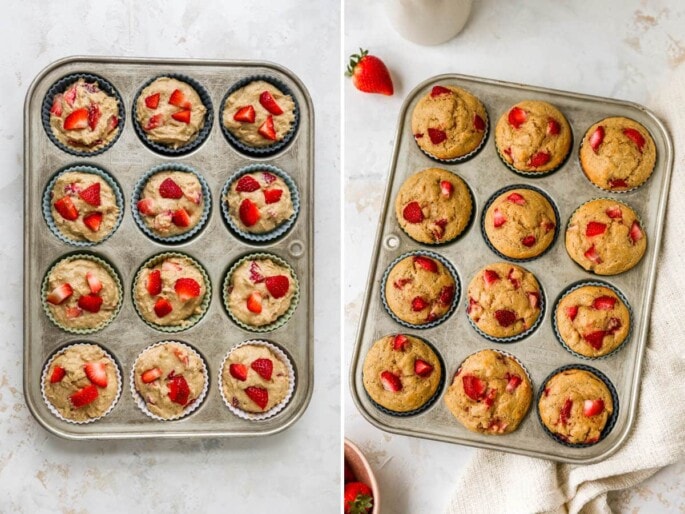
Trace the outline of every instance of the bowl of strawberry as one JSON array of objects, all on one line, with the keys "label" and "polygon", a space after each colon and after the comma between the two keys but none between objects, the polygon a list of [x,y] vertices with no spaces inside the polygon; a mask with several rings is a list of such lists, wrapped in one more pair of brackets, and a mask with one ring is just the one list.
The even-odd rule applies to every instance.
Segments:
[{"label": "bowl of strawberry", "polygon": [[380,499],[378,487],[373,471],[361,450],[356,445],[346,438],[344,446],[344,514],[378,514],[380,510]]}]

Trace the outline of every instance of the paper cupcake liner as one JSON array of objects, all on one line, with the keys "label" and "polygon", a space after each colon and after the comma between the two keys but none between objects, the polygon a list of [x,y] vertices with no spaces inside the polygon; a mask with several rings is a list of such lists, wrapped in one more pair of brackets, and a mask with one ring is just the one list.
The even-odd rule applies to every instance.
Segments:
[{"label": "paper cupcake liner", "polygon": [[[551,250],[556,243],[560,233],[561,217],[555,201],[544,191],[534,186],[521,184],[515,184],[498,189],[488,198],[481,213],[480,224],[481,236],[490,250],[502,259],[517,263],[529,262],[541,258]],[[494,247],[487,234],[485,227],[486,214],[493,202],[502,194],[515,189],[526,189],[534,191],[542,195],[551,205],[555,215],[555,226],[553,240],[545,250],[536,256],[524,258],[515,258],[507,256]]]},{"label": "paper cupcake liner", "polygon": [[[290,88],[280,80],[272,76],[266,75],[254,75],[241,79],[230,87],[222,99],[219,124],[224,135],[229,144],[239,151],[251,157],[265,157],[273,155],[284,149],[293,139],[299,128],[300,114],[299,105],[296,97]],[[283,139],[265,147],[255,147],[247,145],[234,136],[224,125],[223,120],[223,113],[228,97],[239,89],[255,81],[264,81],[269,83],[281,91],[282,93],[291,97],[294,103],[294,120],[290,129],[284,136]]]},{"label": "paper cupcake liner", "polygon": [[[203,265],[189,255],[181,252],[164,252],[156,254],[149,258],[140,266],[136,272],[135,277],[132,283],[131,294],[133,306],[140,319],[153,329],[167,333],[178,333],[189,329],[197,324],[205,315],[208,310],[211,301],[212,291],[212,286],[208,275]],[[141,277],[143,270],[155,265],[160,262],[171,257],[183,258],[188,260],[201,272],[205,285],[205,294],[201,306],[201,312],[186,319],[179,325],[162,325],[154,323],[146,319],[141,312],[136,297],[136,286]]]},{"label": "paper cupcake liner", "polygon": [[[44,192],[42,202],[42,209],[44,218],[51,232],[61,241],[72,246],[83,247],[91,247],[102,243],[109,239],[118,229],[123,218],[124,212],[124,204],[123,195],[120,187],[113,177],[103,169],[92,165],[72,165],[58,171],[49,182]],[[52,213],[52,191],[59,177],[68,172],[78,172],[97,175],[103,179],[112,189],[114,193],[119,213],[113,229],[104,237],[98,241],[76,240],[69,238],[59,230],[54,220]]]},{"label": "paper cupcake liner", "polygon": [[[131,109],[132,111],[132,123],[136,133],[143,144],[153,151],[169,157],[177,157],[189,154],[203,144],[208,137],[212,127],[214,116],[213,107],[210,95],[204,87],[196,80],[186,75],[175,73],[168,73],[155,76],[144,83],[138,90],[134,96]],[[206,114],[203,126],[200,129],[195,138],[179,148],[173,148],[150,140],[137,119],[137,100],[143,90],[152,83],[159,78],[172,78],[188,84],[197,92],[206,110]]]},{"label": "paper cupcake liner", "polygon": [[[52,143],[66,153],[79,157],[92,157],[103,153],[116,143],[123,131],[125,120],[125,110],[123,101],[121,96],[114,86],[107,80],[98,75],[90,73],[72,73],[61,78],[50,87],[43,100],[41,108],[41,118],[43,126],[48,137]],[[118,111],[119,123],[117,128],[117,132],[111,142],[92,151],[79,151],[65,145],[57,139],[53,133],[50,123],[50,112],[53,102],[54,96],[59,93],[63,93],[69,85],[81,78],[90,83],[96,82],[101,89],[110,96],[115,97],[118,103]]]},{"label": "paper cupcake liner", "polygon": [[572,128],[571,130],[571,142],[567,154],[561,162],[555,167],[547,171],[532,172],[518,169],[508,162],[504,155],[500,152],[495,135],[495,146],[498,156],[503,164],[511,171],[520,176],[527,178],[539,178],[546,177],[562,168],[568,161],[571,155],[574,142]]},{"label": "paper cupcake liner", "polygon": [[[250,242],[263,243],[268,241],[272,241],[286,234],[295,223],[298,217],[300,209],[300,203],[299,192],[295,183],[289,175],[282,170],[274,166],[266,164],[253,164],[240,169],[228,179],[222,188],[220,202],[224,220],[232,232],[239,237]],[[294,214],[280,225],[272,230],[264,233],[254,233],[248,232],[239,228],[230,215],[227,201],[226,199],[230,188],[234,182],[247,173],[257,172],[258,171],[266,171],[274,174],[283,179],[290,191]]]},{"label": "paper cupcake liner", "polygon": [[[114,357],[100,345],[95,343],[76,343],[66,345],[59,348],[48,358],[41,374],[41,395],[44,402],[52,414],[61,420],[71,424],[82,425],[94,422],[108,415],[114,408],[117,404],[120,398],[122,390],[122,380],[121,367]],[[49,369],[55,358],[70,348],[82,347],[83,346],[97,346],[102,350],[106,357],[110,359],[114,364],[118,386],[116,396],[108,408],[104,413],[97,417],[81,421],[65,418],[48,399],[45,390],[45,383]]]},{"label": "paper cupcake liner", "polygon": [[[149,170],[139,179],[135,185],[131,202],[131,209],[132,215],[137,226],[150,238],[157,242],[164,244],[177,244],[188,240],[198,234],[206,226],[211,209],[211,192],[208,184],[202,175],[195,169],[190,166],[179,163],[165,163],[153,167]],[[201,185],[203,197],[203,212],[201,217],[197,224],[191,229],[181,234],[165,237],[159,236],[151,229],[147,225],[141,216],[138,210],[137,205],[144,188],[150,178],[155,174],[167,171],[174,171],[191,173],[197,177]]]},{"label": "paper cupcake liner", "polygon": [[[395,322],[407,328],[414,329],[425,329],[432,328],[439,325],[448,319],[456,309],[461,293],[461,282],[455,267],[443,256],[431,251],[416,250],[402,254],[391,262],[386,269],[381,280],[381,289],[380,293],[383,306],[385,310]],[[444,315],[437,319],[428,323],[420,324],[412,324],[401,319],[391,310],[387,302],[386,295],[386,288],[387,280],[391,270],[402,260],[412,256],[425,256],[438,261],[443,264],[450,273],[455,283],[455,290],[453,300],[448,310]]]},{"label": "paper cupcake liner", "polygon": [[[416,409],[404,412],[394,411],[380,405],[369,395],[365,388],[363,388],[368,399],[376,409],[384,414],[395,417],[404,418],[418,415],[425,412],[435,405],[438,399],[443,393],[446,382],[446,369],[444,360],[433,344],[425,340],[424,338],[412,335],[412,337],[419,339],[432,349],[436,355],[442,371],[440,380],[434,394],[422,405]],[[363,371],[362,373],[362,382],[363,380]]]},{"label": "paper cupcake liner", "polygon": [[[593,367],[582,364],[574,364],[559,367],[549,374],[543,381],[535,397],[535,409],[537,413],[538,420],[545,433],[558,443],[570,448],[586,448],[599,443],[609,434],[614,427],[618,418],[619,406],[619,399],[615,387],[604,373]],[[573,369],[582,370],[591,373],[604,382],[608,389],[612,397],[613,407],[613,411],[600,435],[598,441],[591,443],[569,443],[550,430],[543,422],[540,413],[539,406],[539,402],[549,380],[554,376],[564,371]]]},{"label": "paper cupcake liner", "polygon": [[[150,418],[157,421],[172,421],[181,419],[187,417],[201,406],[206,398],[210,382],[209,372],[203,356],[191,346],[184,342],[173,340],[164,340],[148,346],[138,354],[134,361],[129,377],[129,386],[134,402],[141,411]],[[149,410],[146,403],[137,389],[135,383],[135,370],[137,362],[146,351],[158,346],[169,343],[175,344],[183,347],[190,353],[198,357],[202,364],[202,369],[204,377],[204,385],[202,390],[195,401],[194,401],[182,412],[175,416],[168,418],[164,418],[153,413]]]},{"label": "paper cupcake liner", "polygon": [[[243,419],[254,421],[261,421],[273,417],[284,409],[289,403],[295,390],[296,382],[296,376],[292,361],[283,349],[270,342],[262,340],[248,340],[236,345],[229,350],[222,361],[219,369],[218,380],[219,392],[224,403],[233,414]],[[289,379],[289,385],[288,390],[284,399],[276,405],[267,411],[260,413],[251,413],[235,407],[228,400],[225,396],[223,388],[223,372],[225,364],[231,353],[237,349],[247,345],[251,345],[264,346],[268,348],[280,358],[287,367]]]},{"label": "paper cupcake liner", "polygon": [[[585,280],[570,285],[563,290],[554,304],[551,318],[554,332],[558,342],[571,354],[581,359],[591,361],[596,361],[605,359],[615,354],[625,346],[627,342],[631,339],[633,326],[633,311],[624,294],[615,286],[607,282]],[[604,355],[596,357],[591,357],[583,355],[575,351],[568,346],[563,339],[559,331],[557,321],[557,309],[560,302],[569,294],[585,286],[598,286],[607,288],[613,291],[620,299],[627,308],[629,313],[629,330],[624,340],[612,351]]]},{"label": "paper cupcake liner", "polygon": [[[225,276],[222,286],[222,298],[224,307],[231,320],[246,331],[257,333],[271,332],[285,325],[291,318],[299,302],[299,280],[293,268],[283,258],[271,253],[263,253],[252,253],[244,256],[232,264]],[[278,264],[287,268],[290,272],[293,279],[295,290],[289,307],[285,313],[280,316],[273,322],[267,325],[259,326],[251,326],[237,319],[231,311],[228,304],[227,290],[233,273],[243,262],[261,258],[270,259]]]},{"label": "paper cupcake liner", "polygon": [[[75,253],[60,258],[52,264],[44,276],[41,287],[41,302],[44,312],[50,321],[56,326],[62,330],[71,334],[84,335],[95,333],[103,329],[107,326],[116,318],[120,311],[123,303],[123,289],[121,280],[114,267],[102,258],[94,254],[86,253]],[[110,275],[113,279],[117,287],[118,295],[118,302],[110,318],[95,327],[86,329],[77,329],[62,325],[56,320],[51,311],[45,298],[49,293],[48,286],[49,282],[48,278],[56,266],[61,263],[71,261],[77,259],[86,259],[97,263],[103,267]]]}]

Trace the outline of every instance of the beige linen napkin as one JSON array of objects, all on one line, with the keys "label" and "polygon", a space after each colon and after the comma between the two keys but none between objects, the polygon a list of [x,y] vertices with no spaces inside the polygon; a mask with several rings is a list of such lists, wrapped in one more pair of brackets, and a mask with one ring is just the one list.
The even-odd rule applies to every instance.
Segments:
[{"label": "beige linen napkin", "polygon": [[663,243],[658,264],[657,281],[647,348],[644,362],[642,386],[635,426],[627,441],[617,453],[602,462],[584,466],[569,465],[488,450],[478,450],[459,479],[447,509],[447,514],[462,514],[474,512],[521,513],[543,512],[564,513],[610,513],[606,493],[631,487],[646,479],[662,467],[685,457],[685,305],[685,235],[683,228],[685,211],[685,69],[681,69],[661,94],[653,98],[652,108],[670,129],[675,148],[675,157]]}]

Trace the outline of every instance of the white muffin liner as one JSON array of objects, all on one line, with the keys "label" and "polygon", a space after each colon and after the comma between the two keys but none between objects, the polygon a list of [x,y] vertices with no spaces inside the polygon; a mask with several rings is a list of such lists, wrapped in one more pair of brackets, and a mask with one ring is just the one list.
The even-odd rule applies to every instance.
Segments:
[{"label": "white muffin liner", "polygon": [[[111,354],[98,344],[94,343],[85,343],[79,343],[69,344],[58,349],[51,355],[44,366],[41,376],[41,395],[46,405],[52,414],[61,420],[68,423],[78,425],[82,425],[94,422],[108,415],[114,408],[117,404],[120,398],[122,390],[122,376],[120,367],[118,363]],[[45,384],[50,367],[56,358],[62,354],[68,349],[82,347],[88,347],[95,346],[102,350],[105,356],[114,364],[117,380],[117,392],[114,399],[106,411],[100,416],[81,421],[74,420],[64,417],[54,405],[48,400],[45,388]]]},{"label": "white muffin liner", "polygon": [[[261,421],[273,417],[284,409],[288,404],[291,399],[295,389],[296,383],[295,372],[290,358],[281,348],[269,342],[262,340],[248,340],[236,345],[229,350],[222,361],[219,369],[218,384],[221,397],[224,403],[233,414],[243,419],[254,421]],[[223,388],[223,377],[225,365],[231,353],[242,346],[254,345],[267,347],[282,360],[288,370],[289,384],[288,390],[284,399],[276,405],[267,411],[258,414],[245,411],[232,405],[225,396]]]},{"label": "white muffin liner", "polygon": [[[189,345],[180,341],[172,340],[164,340],[148,346],[137,355],[131,368],[129,379],[130,390],[134,401],[139,409],[150,418],[157,421],[172,421],[181,419],[186,417],[199,408],[202,404],[207,394],[210,382],[209,374],[206,363],[202,355]],[[165,418],[155,414],[148,409],[147,404],[137,389],[135,383],[135,370],[138,361],[144,353],[151,349],[166,344],[174,344],[182,347],[198,358],[202,364],[202,370],[204,378],[204,383],[202,391],[191,405],[185,408],[183,412],[169,418]]]}]

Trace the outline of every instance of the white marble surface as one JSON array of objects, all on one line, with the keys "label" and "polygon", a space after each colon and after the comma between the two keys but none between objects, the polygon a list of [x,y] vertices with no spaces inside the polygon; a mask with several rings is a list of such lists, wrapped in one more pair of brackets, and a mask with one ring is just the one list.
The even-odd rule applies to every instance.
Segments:
[{"label": "white marble surface", "polygon": [[[339,510],[339,466],[340,452],[338,346],[340,327],[338,288],[339,213],[339,10],[337,1],[275,0],[266,2],[97,0],[59,2],[30,0],[4,3],[0,26],[0,111],[0,203],[4,214],[0,218],[3,293],[0,297],[0,441],[0,513],[163,512],[335,512]],[[311,92],[316,112],[316,224],[315,389],[311,404],[300,421],[281,434],[266,438],[224,440],[117,442],[69,442],[55,438],[38,426],[25,406],[22,391],[22,119],[24,95],[33,77],[52,60],[76,54],[234,59],[263,59],[278,62],[296,72]]]},{"label": "white marble surface", "polygon": [[[677,0],[632,0],[556,2],[541,0],[522,2],[503,2],[496,0],[475,0],[472,16],[461,35],[447,44],[436,47],[421,47],[400,39],[387,21],[381,0],[350,0],[346,1],[344,53],[348,56],[361,46],[382,57],[392,72],[396,93],[392,98],[358,93],[349,82],[344,86],[346,120],[345,133],[344,249],[345,253],[344,304],[344,365],[349,366],[391,154],[398,113],[405,97],[416,84],[439,73],[455,72],[624,99],[644,103],[667,82],[673,69],[685,65],[685,6]],[[383,496],[384,514],[440,513],[445,508],[457,477],[474,451],[468,447],[392,435],[374,428],[357,413],[345,382],[345,433],[365,451],[378,475]],[[668,467],[640,486],[611,496],[612,507],[619,513],[685,512],[685,462]]]}]

